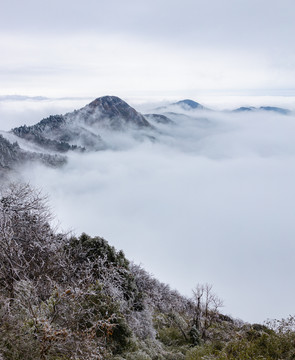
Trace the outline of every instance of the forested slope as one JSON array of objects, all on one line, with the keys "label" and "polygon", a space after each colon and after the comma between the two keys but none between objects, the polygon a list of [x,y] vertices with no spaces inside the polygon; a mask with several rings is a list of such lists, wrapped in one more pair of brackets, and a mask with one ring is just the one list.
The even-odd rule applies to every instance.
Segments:
[{"label": "forested slope", "polygon": [[248,324],[220,313],[222,303],[209,285],[197,285],[190,300],[154,278],[141,267],[129,262],[122,251],[118,251],[104,239],[83,234],[78,237],[57,232],[51,225],[51,216],[46,198],[28,185],[14,184],[2,189],[0,204],[0,359],[26,360],[115,359],[119,360],[194,359],[295,359],[295,337],[293,316],[286,320],[270,322],[266,325]]}]

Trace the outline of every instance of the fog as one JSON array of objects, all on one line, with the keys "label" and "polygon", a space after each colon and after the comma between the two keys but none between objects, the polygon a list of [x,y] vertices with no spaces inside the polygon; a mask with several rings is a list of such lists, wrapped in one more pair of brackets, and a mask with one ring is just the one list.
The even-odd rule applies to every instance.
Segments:
[{"label": "fog", "polygon": [[63,114],[72,111],[76,108],[82,107],[88,100],[84,98],[54,99],[46,98],[42,99],[26,97],[27,96],[0,96],[0,130],[8,131],[15,127],[23,125],[30,126],[40,121],[41,119],[53,114]]},{"label": "fog", "polygon": [[[63,169],[53,169],[36,166],[22,169],[22,178],[49,195],[51,207],[63,230],[102,236],[118,249],[122,249],[128,258],[142,265],[159,279],[189,296],[196,283],[212,283],[215,291],[225,302],[224,312],[248,321],[262,322],[268,318],[282,318],[293,312],[295,291],[293,284],[293,268],[295,224],[294,217],[295,191],[295,145],[294,141],[295,117],[268,112],[243,113],[182,111],[182,117],[166,113],[175,123],[171,125],[159,125],[153,142],[147,138],[143,141],[137,141],[128,133],[108,134],[108,141],[113,143],[113,150],[84,154],[69,154],[68,164]],[[48,103],[39,106],[40,115],[46,113]],[[53,109],[60,109],[67,104],[52,102]],[[20,122],[21,118],[11,111],[11,121]],[[23,110],[24,120],[28,113],[24,105],[19,107],[19,116]],[[148,110],[149,104],[138,106]]]}]

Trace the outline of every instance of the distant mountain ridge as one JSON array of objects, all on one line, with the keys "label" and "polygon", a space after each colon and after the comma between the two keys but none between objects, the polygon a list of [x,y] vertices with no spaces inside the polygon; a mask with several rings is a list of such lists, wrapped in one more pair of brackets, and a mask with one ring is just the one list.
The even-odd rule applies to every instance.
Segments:
[{"label": "distant mountain ridge", "polygon": [[199,103],[189,99],[185,99],[172,104],[170,105],[176,105],[181,107],[185,110],[190,110],[195,109],[202,110],[206,110],[208,109]]},{"label": "distant mountain ridge", "polygon": [[[166,111],[171,112],[169,109],[173,106],[173,110],[177,107],[183,110],[188,111],[192,110],[196,110],[215,111],[211,109],[210,109],[195,101],[190,99],[184,99],[167,105],[156,108],[155,110],[160,111],[160,112],[165,114]],[[236,112],[259,111],[266,111],[279,113],[284,115],[288,115],[292,112],[288,109],[279,107],[271,106],[262,106],[258,107],[250,106],[244,106],[233,110],[230,112]]]},{"label": "distant mountain ridge", "polygon": [[60,152],[66,152],[72,150],[79,151],[92,150],[96,151],[105,149],[107,146],[99,134],[100,130],[123,131],[131,127],[135,129],[145,129],[152,130],[153,126],[147,121],[143,115],[138,112],[121,99],[115,96],[106,96],[96,99],[81,109],[62,115],[53,115],[40,121],[40,122],[32,126],[23,126],[12,129],[12,132],[17,136],[23,138],[49,150]]},{"label": "distant mountain ridge", "polygon": [[291,111],[287,109],[278,107],[266,106],[256,107],[250,106],[248,107],[241,107],[234,110],[232,111],[235,112],[241,112],[260,111],[267,111],[276,112],[285,115],[287,115],[291,113]]},{"label": "distant mountain ridge", "polygon": [[138,112],[121,99],[115,96],[106,96],[96,99],[81,109],[62,115],[52,115],[31,126],[24,125],[13,129],[9,133],[33,145],[38,151],[28,151],[21,148],[17,142],[12,143],[9,136],[6,138],[0,135],[0,169],[12,169],[19,165],[29,161],[38,161],[50,166],[58,166],[63,165],[66,161],[66,157],[61,154],[71,151],[95,151],[107,149],[107,145],[99,134],[100,130],[119,131],[124,131],[131,128],[137,130],[154,130],[154,127],[147,121],[143,115]]},{"label": "distant mountain ridge", "polygon": [[195,110],[210,110],[201,104],[193,100],[189,99],[186,99],[171,103],[164,106],[157,107],[155,110],[157,111],[161,111],[165,110],[166,111],[171,107],[175,108],[176,107],[186,111]]},{"label": "distant mountain ridge", "polygon": [[[78,110],[61,115],[52,115],[31,126],[24,125],[13,129],[8,133],[3,132],[0,136],[0,169],[9,169],[28,161],[38,161],[50,166],[59,166],[64,164],[67,158],[63,154],[72,151],[80,152],[89,151],[99,151],[112,148],[115,143],[116,134],[120,133],[124,136],[130,136],[137,141],[147,140],[155,141],[165,125],[179,124],[185,119],[197,120],[200,126],[208,123],[208,119],[196,115],[199,110],[213,111],[195,101],[188,99],[178,101],[157,109],[151,113],[143,115],[117,96],[108,95],[96,99]],[[234,113],[252,111],[267,111],[288,115],[291,111],[283,108],[267,106],[258,107],[241,107],[230,112]],[[23,139],[15,143],[16,138]],[[41,99],[43,97],[35,97]]]}]

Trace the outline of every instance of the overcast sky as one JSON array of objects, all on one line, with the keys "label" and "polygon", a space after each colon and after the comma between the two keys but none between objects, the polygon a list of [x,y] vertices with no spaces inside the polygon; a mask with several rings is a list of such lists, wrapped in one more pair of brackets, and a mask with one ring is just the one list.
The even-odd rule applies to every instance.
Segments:
[{"label": "overcast sky", "polygon": [[293,0],[208,0],[204,1],[196,0],[152,0],[148,1],[132,0],[87,0],[83,1],[57,0],[42,2],[35,0],[22,1],[12,0],[1,3],[0,26],[0,70],[1,94],[20,94],[54,96],[88,96],[95,97],[106,94],[115,94],[121,96],[154,96],[169,97],[180,93],[184,96],[195,97],[205,92],[222,91],[237,92],[255,90],[263,94],[273,91],[277,94],[294,93],[295,57],[293,49],[295,4]]}]

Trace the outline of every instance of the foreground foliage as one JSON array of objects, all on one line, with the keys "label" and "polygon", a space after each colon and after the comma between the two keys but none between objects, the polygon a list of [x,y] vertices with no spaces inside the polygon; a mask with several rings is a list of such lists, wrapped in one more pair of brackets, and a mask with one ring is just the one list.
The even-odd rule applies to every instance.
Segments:
[{"label": "foreground foliage", "polygon": [[268,322],[264,325],[243,323],[220,313],[221,301],[212,291],[212,286],[200,285],[195,288],[192,299],[187,299],[155,279],[142,268],[129,262],[122,251],[118,251],[104,239],[83,234],[78,237],[58,233],[51,225],[51,215],[45,198],[27,185],[12,184],[1,192],[0,204],[0,359],[15,360],[82,360],[100,359],[129,360],[184,359],[189,360],[208,359],[295,359],[295,321],[292,316],[285,320]]}]

